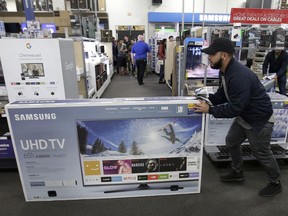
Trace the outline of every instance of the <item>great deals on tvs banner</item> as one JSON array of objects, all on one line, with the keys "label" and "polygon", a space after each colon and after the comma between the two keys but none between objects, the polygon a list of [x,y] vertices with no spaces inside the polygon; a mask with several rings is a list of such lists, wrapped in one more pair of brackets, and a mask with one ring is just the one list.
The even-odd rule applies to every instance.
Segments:
[{"label": "great deals on tvs banner", "polygon": [[267,25],[274,24],[278,25],[283,24],[288,24],[288,10],[266,9],[257,9],[251,8],[253,9],[239,8],[232,8],[231,10],[230,19],[230,23],[234,23],[255,24],[265,24]]},{"label": "great deals on tvs banner", "polygon": [[203,135],[203,115],[194,112],[194,105],[199,101],[188,98],[178,99],[174,98],[134,99],[111,99],[63,101],[18,101],[6,106],[7,113],[18,167],[26,201],[84,199],[168,195],[200,193],[201,180]]}]

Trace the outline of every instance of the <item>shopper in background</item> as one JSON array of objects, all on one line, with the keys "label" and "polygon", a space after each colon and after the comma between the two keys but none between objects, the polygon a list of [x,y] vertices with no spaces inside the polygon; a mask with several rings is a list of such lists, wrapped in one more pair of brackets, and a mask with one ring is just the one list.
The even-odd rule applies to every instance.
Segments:
[{"label": "shopper in background", "polygon": [[168,40],[169,38],[169,42],[173,42],[174,38],[172,35],[170,36],[169,36]]},{"label": "shopper in background", "polygon": [[127,63],[126,59],[127,54],[126,51],[127,53],[127,48],[125,44],[124,45],[123,40],[119,40],[118,46],[117,47],[118,53],[118,57],[117,62],[119,74],[122,76],[127,74],[126,67],[127,69]]},{"label": "shopper in background", "polygon": [[145,41],[144,43],[144,36],[142,35],[138,35],[138,40],[133,46],[131,52],[131,60],[133,63],[135,59],[136,63],[137,69],[137,76],[138,84],[140,85],[144,85],[143,81],[144,75],[146,69],[147,61],[147,54],[150,59],[150,54],[151,50],[149,46]]},{"label": "shopper in background", "polygon": [[210,113],[215,118],[235,118],[230,128],[226,137],[226,146],[229,151],[232,161],[232,170],[228,173],[219,177],[224,182],[239,182],[244,181],[244,177],[242,167],[243,160],[241,150],[241,145],[247,138],[254,154],[257,160],[266,168],[269,184],[260,191],[258,195],[266,197],[272,196],[283,191],[279,180],[280,172],[277,162],[271,150],[270,142],[274,124],[272,104],[266,91],[256,75],[250,69],[243,65],[233,58],[234,48],[233,42],[227,38],[218,38],[207,48],[201,51],[208,54],[208,58],[213,69],[220,69],[221,73],[220,80],[220,86],[215,94],[210,94],[209,98],[213,105],[211,107],[203,101],[196,105],[196,112]]},{"label": "shopper in background", "polygon": [[177,46],[181,45],[181,39],[178,35],[175,39],[176,43]]},{"label": "shopper in background", "polygon": [[128,48],[128,60],[127,65],[128,63],[128,68],[132,69],[131,70],[131,75],[135,75],[135,71],[136,63],[132,61],[131,55],[131,51],[133,46],[135,43],[136,42],[132,39],[130,44]]},{"label": "shopper in background", "polygon": [[[118,51],[117,44],[117,40],[116,42],[115,37],[112,37],[112,46],[113,62],[114,71],[116,67],[117,68]],[[119,73],[118,69],[117,72],[118,73]]]},{"label": "shopper in background", "polygon": [[247,60],[246,65],[250,70],[251,68],[251,67],[253,64],[253,59],[255,51],[255,44],[249,44],[248,46],[249,48],[247,54]]},{"label": "shopper in background", "polygon": [[131,43],[129,40],[129,37],[128,36],[124,36],[124,41],[123,41],[127,48],[128,47],[129,47]]},{"label": "shopper in background", "polygon": [[283,95],[286,95],[286,87],[287,77],[286,77],[288,61],[288,55],[286,51],[282,48],[275,48],[275,50],[270,51],[266,56],[263,65],[262,69],[263,75],[267,75],[268,66],[269,68],[269,74],[276,73],[276,75],[275,79],[277,82],[279,89],[279,93]]},{"label": "shopper in background", "polygon": [[127,49],[126,54],[127,69],[129,71],[131,71],[130,56],[131,56],[129,52],[129,48],[131,44],[130,40],[129,42],[129,38],[128,36],[124,36],[124,44],[125,44]]},{"label": "shopper in background", "polygon": [[158,61],[160,65],[159,80],[159,84],[165,84],[166,82],[164,78],[165,61],[166,57],[166,45],[167,39],[165,38],[161,40],[160,45],[159,43],[157,58],[158,56]]}]

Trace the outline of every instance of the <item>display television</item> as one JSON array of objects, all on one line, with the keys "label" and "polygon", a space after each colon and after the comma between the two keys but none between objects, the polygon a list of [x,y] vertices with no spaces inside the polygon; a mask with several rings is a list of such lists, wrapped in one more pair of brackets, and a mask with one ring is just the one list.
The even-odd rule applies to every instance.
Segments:
[{"label": "display television", "polygon": [[206,71],[206,78],[209,79],[218,79],[219,77],[219,70],[213,69],[209,66],[206,66],[206,65],[202,63],[202,55],[201,48],[202,50],[202,45],[193,45],[189,44],[187,45],[185,74],[186,79],[204,79],[205,75],[205,69]]},{"label": "display television", "polygon": [[21,32],[21,27],[20,23],[9,23],[5,22],[4,24],[6,33],[17,33],[17,34]]},{"label": "display television", "polygon": [[56,33],[56,25],[53,23],[42,23],[41,25],[41,29],[44,30],[44,29],[48,29],[52,32],[50,33]]},{"label": "display television", "polygon": [[83,181],[84,186],[95,185],[120,184],[146,184],[156,182],[166,182],[194,180],[199,180],[199,175],[201,154],[202,128],[202,115],[195,114],[186,117],[148,118],[130,118],[111,120],[76,120],[80,157]]}]

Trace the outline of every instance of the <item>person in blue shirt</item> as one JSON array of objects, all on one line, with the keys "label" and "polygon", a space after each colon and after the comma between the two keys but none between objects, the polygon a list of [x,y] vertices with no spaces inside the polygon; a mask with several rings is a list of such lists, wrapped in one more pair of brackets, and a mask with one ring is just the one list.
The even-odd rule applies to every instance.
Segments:
[{"label": "person in blue shirt", "polygon": [[147,61],[147,54],[150,58],[150,54],[151,50],[149,46],[145,41],[144,43],[144,36],[142,35],[138,35],[138,42],[135,43],[132,48],[131,53],[131,61],[134,62],[134,61],[136,62],[137,72],[137,76],[138,84],[140,85],[144,85],[143,81],[144,75],[146,69]]}]

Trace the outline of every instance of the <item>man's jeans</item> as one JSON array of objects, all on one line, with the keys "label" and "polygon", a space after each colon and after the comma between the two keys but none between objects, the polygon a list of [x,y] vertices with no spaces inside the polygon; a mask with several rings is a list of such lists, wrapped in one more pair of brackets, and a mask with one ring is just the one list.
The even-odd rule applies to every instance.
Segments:
[{"label": "man's jeans", "polygon": [[261,131],[256,131],[252,129],[247,129],[243,127],[238,123],[236,119],[235,119],[232,124],[230,128],[226,137],[226,145],[230,153],[232,161],[232,169],[236,170],[241,170],[242,165],[243,161],[242,158],[242,154],[240,146],[247,138],[250,144],[250,147],[254,155],[261,164],[265,166],[267,173],[267,177],[270,182],[273,182],[279,179],[280,171],[276,160],[271,150],[270,144],[271,136],[273,129],[273,123],[267,122],[264,127]]}]

